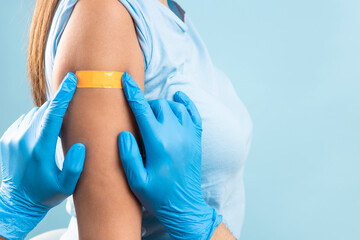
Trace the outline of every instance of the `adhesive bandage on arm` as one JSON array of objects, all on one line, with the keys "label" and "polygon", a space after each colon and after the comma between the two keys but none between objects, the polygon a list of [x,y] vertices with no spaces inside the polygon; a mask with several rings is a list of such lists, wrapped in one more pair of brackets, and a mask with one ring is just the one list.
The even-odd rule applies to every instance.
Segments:
[{"label": "adhesive bandage on arm", "polygon": [[75,74],[77,78],[77,87],[80,88],[122,88],[121,81],[121,77],[122,79],[123,72],[103,71],[77,71]]}]

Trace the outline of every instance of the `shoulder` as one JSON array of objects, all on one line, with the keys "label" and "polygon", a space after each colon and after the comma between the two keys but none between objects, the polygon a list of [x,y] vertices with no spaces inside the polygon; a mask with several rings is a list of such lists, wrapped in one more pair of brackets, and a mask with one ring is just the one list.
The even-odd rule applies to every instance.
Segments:
[{"label": "shoulder", "polygon": [[[130,14],[120,1],[116,0],[79,0],[75,6],[70,20],[79,22],[83,26],[90,26],[94,30],[100,30],[114,28],[121,26],[123,31],[129,31],[134,32],[134,25]],[[92,25],[97,22],[99,24]]]},{"label": "shoulder", "polygon": [[130,14],[124,6],[117,0],[79,0],[75,6],[60,40],[55,58],[53,74],[53,80],[54,86],[58,86],[62,78],[69,71],[74,72],[78,70],[97,70],[120,71],[128,71],[140,85],[143,85],[144,77],[144,58],[138,40],[134,23]]}]

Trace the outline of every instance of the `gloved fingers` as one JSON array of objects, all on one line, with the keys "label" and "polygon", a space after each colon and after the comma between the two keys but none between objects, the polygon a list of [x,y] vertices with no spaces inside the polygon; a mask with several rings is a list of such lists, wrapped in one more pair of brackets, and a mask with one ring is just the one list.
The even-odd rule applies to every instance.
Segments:
[{"label": "gloved fingers", "polygon": [[17,128],[18,129],[26,115],[24,114],[22,115],[7,129],[0,139],[0,141],[2,141],[6,139],[11,139],[16,132]]},{"label": "gloved fingers", "polygon": [[35,113],[31,120],[31,124],[40,124],[42,120],[44,115],[48,108],[50,104],[50,101],[46,101],[43,105],[39,107],[37,111]]},{"label": "gloved fingers", "polygon": [[[18,126],[19,132],[25,133],[29,128],[31,124],[32,125],[33,122],[40,118],[41,119],[43,115],[49,104],[49,101],[46,101],[42,106],[33,108],[30,112],[26,114],[23,120],[19,126],[19,128]],[[32,129],[31,127],[30,129]]]},{"label": "gloved fingers", "polygon": [[24,114],[22,114],[13,124],[10,128],[12,128],[13,127],[17,129],[21,124],[26,115]]},{"label": "gloved fingers", "polygon": [[190,122],[191,124],[192,120],[186,108],[183,104],[177,102],[169,101],[168,102],[168,103],[173,112],[178,119],[179,122],[183,125]]},{"label": "gloved fingers", "polygon": [[31,109],[25,116],[23,120],[20,125],[20,127],[25,127],[29,126],[34,116],[37,112],[39,108],[40,107],[35,107]]},{"label": "gloved fingers", "polygon": [[61,84],[54,98],[50,101],[49,105],[44,114],[42,119],[43,133],[46,133],[47,137],[50,137],[51,141],[55,141],[56,142],[59,135],[63,120],[63,118],[75,92],[77,84],[76,76],[72,73],[68,73]]},{"label": "gloved fingers", "polygon": [[177,102],[184,104],[184,105],[188,111],[194,124],[201,129],[202,129],[202,120],[199,112],[197,108],[193,102],[186,94],[181,91],[177,91],[174,96],[174,101]]},{"label": "gloved fingers", "polygon": [[74,73],[69,72],[64,78],[55,95],[50,104],[49,109],[48,107],[49,114],[52,114],[53,116],[57,116],[61,118],[65,115],[67,109],[70,102],[71,101],[76,89],[77,83],[77,79]]},{"label": "gloved fingers", "polygon": [[122,77],[122,84],[125,95],[131,109],[135,117],[139,127],[140,131],[144,139],[148,135],[153,135],[151,134],[154,129],[154,125],[156,124],[156,120],[154,116],[153,112],[150,106],[141,90],[137,84],[127,72],[125,72]]},{"label": "gloved fingers", "polygon": [[140,191],[146,183],[147,179],[147,171],[144,166],[143,162],[136,139],[134,137],[130,132],[126,131],[122,131],[119,136],[118,140],[119,150],[121,160],[130,188],[134,191]]},{"label": "gloved fingers", "polygon": [[175,119],[174,114],[169,105],[168,101],[164,99],[155,99],[157,100],[153,100],[149,101],[149,105],[150,105],[153,112],[156,118],[160,123],[164,123],[167,117],[167,119]]},{"label": "gloved fingers", "polygon": [[40,106],[34,114],[33,118],[32,116],[31,122],[40,122],[40,121],[43,117],[45,112],[46,112],[49,106],[51,101],[47,100],[44,104]]},{"label": "gloved fingers", "polygon": [[63,168],[61,172],[59,169],[58,178],[59,185],[60,187],[62,192],[67,195],[71,195],[74,191],[83,169],[84,162],[85,158],[85,154],[86,150],[84,145],[80,143],[76,143],[71,147],[67,153],[63,164]]}]

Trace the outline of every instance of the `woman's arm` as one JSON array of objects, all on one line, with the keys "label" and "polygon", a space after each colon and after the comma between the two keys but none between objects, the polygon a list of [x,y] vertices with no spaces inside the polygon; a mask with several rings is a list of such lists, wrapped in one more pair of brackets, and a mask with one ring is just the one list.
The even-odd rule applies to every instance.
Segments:
[{"label": "woman's arm", "polygon": [[215,230],[210,240],[234,240],[236,239],[233,235],[228,229],[224,223],[222,222]]},{"label": "woman's arm", "polygon": [[[126,181],[119,157],[117,142],[118,134],[124,130],[128,130],[139,136],[122,90],[118,89],[77,89],[64,120],[62,131],[62,140],[65,154],[71,145],[77,142],[82,142],[86,147],[86,156],[84,169],[74,195],[74,200],[78,221],[78,226],[80,239],[141,239],[141,208],[129,188]],[[80,70],[128,71],[143,90],[144,84],[144,61],[132,19],[125,7],[116,0],[80,0],[75,7],[59,44],[54,65],[53,78],[54,92],[59,85],[65,73]]]}]

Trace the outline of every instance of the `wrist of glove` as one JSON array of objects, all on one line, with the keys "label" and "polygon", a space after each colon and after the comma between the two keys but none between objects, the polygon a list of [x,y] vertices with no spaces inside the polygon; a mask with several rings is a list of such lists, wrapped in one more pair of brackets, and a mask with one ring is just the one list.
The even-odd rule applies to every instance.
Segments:
[{"label": "wrist of glove", "polygon": [[24,239],[29,232],[33,230],[38,223],[42,220],[50,209],[50,208],[40,205],[32,203],[29,199],[16,198],[16,196],[8,196],[1,188],[0,193],[0,235],[10,240],[15,239]]},{"label": "wrist of glove", "polygon": [[73,193],[83,168],[85,156],[85,146],[80,143],[76,143],[70,148],[65,157],[61,171],[56,164],[55,158],[56,152],[56,146],[65,113],[70,102],[75,92],[77,84],[76,76],[73,74],[68,74],[64,79],[53,99],[46,102],[40,107],[35,107],[26,114],[23,115],[11,125],[0,139],[0,151],[2,184],[0,190],[0,235],[9,239],[23,239],[44,217],[49,209],[56,206]]},{"label": "wrist of glove", "polygon": [[157,210],[156,215],[159,220],[173,239],[180,240],[206,240],[210,239],[214,232],[216,228],[222,221],[222,215],[219,215],[214,208],[212,208],[204,202],[196,206],[192,205],[189,209],[180,209],[170,203],[166,208]]}]

